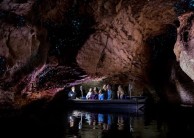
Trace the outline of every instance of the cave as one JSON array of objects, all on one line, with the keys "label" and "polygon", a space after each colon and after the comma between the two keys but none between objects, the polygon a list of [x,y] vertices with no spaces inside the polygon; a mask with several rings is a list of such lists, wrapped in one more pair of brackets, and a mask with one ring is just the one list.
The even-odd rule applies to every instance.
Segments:
[{"label": "cave", "polygon": [[[77,89],[80,85],[84,85],[87,89],[92,85],[96,85],[100,87],[104,84],[111,84],[115,92],[120,83],[127,92],[128,83],[134,86],[133,95],[140,95],[145,87],[151,95],[157,99],[172,103],[193,104],[192,93],[190,99],[181,99],[180,88],[187,84],[182,84],[179,79],[175,75],[177,71],[182,69],[182,74],[189,75],[191,82],[193,78],[192,71],[192,32],[192,19],[193,1],[180,1],[160,2],[162,1],[152,2],[148,1],[137,4],[137,1],[108,1],[110,2],[89,0],[71,1],[67,0],[64,2],[60,1],[56,2],[52,1],[47,2],[43,0],[32,1],[7,1],[5,0],[1,2],[0,16],[1,22],[1,74],[1,90],[2,94],[5,92],[13,94],[16,98],[10,104],[14,106],[19,101],[30,101],[35,99],[37,93],[41,95],[46,95],[50,98],[59,92],[66,91],[73,85],[77,85]],[[161,2],[161,8],[157,9],[150,5],[155,5]],[[13,10],[14,6],[19,7]]]},{"label": "cave", "polygon": [[165,32],[161,34],[148,39],[147,44],[152,47],[151,50],[152,51],[151,58],[150,63],[151,61],[150,78],[150,79],[152,83],[155,88],[157,94],[160,95],[161,99],[166,100],[165,97],[164,90],[165,92],[165,86],[168,85],[170,77],[171,77],[171,71],[173,64],[176,60],[175,54],[174,54],[173,50],[177,37],[177,31],[175,26],[173,26],[169,25],[165,31]]},{"label": "cave", "polygon": [[[193,42],[194,0],[147,0],[140,2],[137,0],[38,0],[0,0],[0,106],[0,110],[3,114],[0,118],[4,118],[4,113],[12,116],[16,111],[16,118],[20,120],[20,115],[27,112],[29,116],[35,114],[41,110],[61,112],[63,101],[68,98],[68,93],[73,85],[78,92],[81,85],[87,91],[92,87],[102,88],[104,84],[109,84],[116,95],[118,86],[122,85],[123,89],[128,96],[129,94],[129,86],[132,86],[132,96],[141,96],[145,89],[151,100],[151,106],[150,110],[159,110],[164,107],[187,107],[193,109],[194,103],[194,57]],[[20,122],[15,121],[16,124]]]}]

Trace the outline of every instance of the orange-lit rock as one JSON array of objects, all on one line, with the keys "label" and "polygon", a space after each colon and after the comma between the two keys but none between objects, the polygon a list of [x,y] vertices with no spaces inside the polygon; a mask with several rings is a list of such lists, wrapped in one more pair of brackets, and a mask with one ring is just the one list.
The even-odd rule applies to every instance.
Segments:
[{"label": "orange-lit rock", "polygon": [[[165,27],[170,24],[173,24],[173,22],[176,18],[175,12],[173,8],[174,1],[169,2],[159,1],[147,1],[140,3],[133,1],[128,2],[120,0],[121,1],[99,1],[92,7],[94,12],[94,16],[98,23],[95,27],[96,31],[86,42],[82,48],[79,52],[77,57],[77,61],[80,66],[90,74],[95,75],[104,76],[102,75],[108,76],[114,80],[114,76],[120,73],[120,79],[117,75],[117,84],[119,81],[125,83],[132,82],[134,78],[138,79],[138,83],[147,81],[147,75],[150,57],[150,48],[145,42],[146,39],[162,33],[165,31]],[[128,75],[123,80],[122,76],[123,73]],[[112,81],[109,79],[110,83]],[[160,5],[160,8],[157,6]]]}]

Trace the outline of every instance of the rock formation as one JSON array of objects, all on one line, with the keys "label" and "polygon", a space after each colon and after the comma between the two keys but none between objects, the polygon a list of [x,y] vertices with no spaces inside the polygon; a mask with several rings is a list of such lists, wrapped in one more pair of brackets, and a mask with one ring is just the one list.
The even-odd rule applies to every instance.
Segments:
[{"label": "rock formation", "polygon": [[193,84],[194,76],[194,58],[193,54],[194,50],[193,43],[193,35],[194,37],[193,30],[193,24],[194,16],[193,12],[190,12],[179,16],[180,25],[177,32],[177,40],[174,49],[174,51],[176,55],[176,59],[179,64],[180,68],[178,72],[175,76],[176,87],[179,95],[183,103],[194,104],[194,100],[193,95],[194,91],[193,90],[194,82]]},{"label": "rock formation", "polygon": [[[136,0],[56,0],[1,0],[0,5],[0,103],[10,105],[23,105],[22,100],[27,101],[27,103],[32,100],[47,97],[51,98],[58,92],[69,86],[91,81],[97,78],[101,78],[102,83],[118,84],[122,84],[126,86],[132,82],[134,86],[134,94],[139,94],[145,86],[150,90],[152,94],[159,95],[160,98],[177,103],[193,104],[192,83],[194,78],[193,74],[192,34],[193,26],[193,13],[191,12],[178,17],[175,4],[180,0],[147,0],[140,2]],[[178,18],[180,22],[180,27],[176,30]],[[189,82],[186,84],[181,81],[183,78]],[[177,55],[175,60],[174,52]],[[176,36],[177,40],[175,45]]]}]

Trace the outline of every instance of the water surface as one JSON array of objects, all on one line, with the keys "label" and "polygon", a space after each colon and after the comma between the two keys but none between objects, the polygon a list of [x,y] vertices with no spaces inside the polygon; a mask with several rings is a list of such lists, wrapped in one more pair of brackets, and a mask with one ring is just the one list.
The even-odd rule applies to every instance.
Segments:
[{"label": "water surface", "polygon": [[180,108],[158,107],[156,109],[146,110],[143,112],[137,112],[133,113],[129,112],[104,112],[92,111],[68,110],[55,107],[56,108],[50,109],[44,109],[40,108],[36,109],[32,108],[22,111],[0,111],[0,138],[11,138],[15,137],[24,138],[85,138],[111,138],[115,137],[122,138],[172,138],[176,137],[193,138],[194,136],[194,108]]},{"label": "water surface", "polygon": [[168,109],[161,109],[161,110],[137,113],[106,113],[86,111],[74,110],[68,112],[67,117],[66,133],[66,137],[70,138],[72,137],[93,138],[119,137],[126,138],[163,138],[170,137],[168,138],[175,137],[194,137],[194,118],[193,109],[181,108],[170,108]]}]

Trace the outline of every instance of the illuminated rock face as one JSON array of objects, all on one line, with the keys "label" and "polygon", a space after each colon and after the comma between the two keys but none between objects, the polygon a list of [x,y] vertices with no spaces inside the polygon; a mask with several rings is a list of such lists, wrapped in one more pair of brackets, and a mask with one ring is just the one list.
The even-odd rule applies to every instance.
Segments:
[{"label": "illuminated rock face", "polygon": [[179,17],[180,25],[178,29],[178,34],[176,43],[174,49],[175,55],[176,53],[176,58],[179,64],[180,68],[179,74],[176,74],[176,76],[175,80],[178,93],[181,99],[184,103],[187,103],[194,104],[194,96],[193,98],[194,90],[193,91],[194,83],[193,84],[194,77],[194,42],[193,44],[194,38],[193,40],[194,32],[193,34],[194,27],[193,23],[194,19],[194,14],[191,12],[190,12]]},{"label": "illuminated rock face", "polygon": [[[162,65],[158,67],[171,68],[167,59],[165,63],[157,64],[153,64],[152,59],[159,53],[161,49],[156,50],[158,45],[163,38],[158,39],[160,35],[167,33],[168,26],[175,26],[174,21],[178,19],[173,7],[177,0],[160,0],[139,2],[138,0],[68,0],[36,0],[2,0],[0,3],[0,90],[0,104],[6,101],[11,104],[15,104],[18,98],[23,100],[30,99],[32,100],[44,97],[52,97],[66,86],[77,84],[87,81],[91,81],[97,77],[103,77],[104,83],[117,84],[122,84],[126,86],[131,82],[134,86],[134,90],[141,92],[144,87],[154,88],[150,76],[150,72],[156,69],[152,66]],[[188,76],[193,80],[192,35],[192,22],[187,21],[193,14],[188,14],[180,17],[181,26],[178,30],[178,37],[175,48],[175,52],[181,68]],[[180,80],[182,76],[179,76],[179,66],[175,66],[171,84],[157,84],[163,87],[168,85],[172,85],[172,89],[167,89],[162,93],[171,101],[175,102],[192,103],[192,92],[184,93],[183,84]],[[153,79],[158,79],[166,73],[157,72],[159,75]],[[157,44],[149,43],[148,40],[158,41]],[[168,47],[165,42],[161,47]],[[167,57],[165,52],[162,52],[163,57]],[[155,60],[156,63],[160,62],[162,60]],[[167,82],[168,77],[162,80]],[[184,28],[186,24],[186,32]]]},{"label": "illuminated rock face", "polygon": [[193,80],[194,80],[194,46],[194,38],[193,40],[194,32],[193,34],[194,24],[193,26],[194,14],[192,13],[187,13],[189,14],[185,14],[179,17],[180,25],[180,26],[178,29],[178,34],[177,41],[175,45],[174,51],[176,55],[177,61],[179,61],[181,69]]},{"label": "illuminated rock face", "polygon": [[[108,76],[107,82],[112,82],[125,84],[133,82],[133,79],[137,81],[134,83],[140,83],[143,88],[148,82],[149,84],[148,74],[150,66],[150,58],[152,57],[151,48],[153,45],[148,45],[146,41],[149,39],[166,31],[166,27],[171,24],[172,25],[174,20],[176,19],[176,15],[174,10],[173,5],[175,1],[146,1],[140,3],[134,0],[130,1],[107,1],[103,1],[93,2],[94,6],[92,6],[94,16],[98,24],[95,26],[96,32],[90,36],[83,46],[79,52],[77,56],[77,61],[81,68],[83,68],[88,73],[92,75],[104,76]],[[157,6],[160,5],[160,8]]]},{"label": "illuminated rock face", "polygon": [[149,52],[144,43],[143,42],[143,37],[140,31],[140,27],[134,18],[130,17],[131,13],[130,7],[122,10],[116,15],[112,17],[106,18],[97,26],[98,30],[92,35],[90,37],[86,42],[78,54],[77,59],[78,64],[90,74],[103,76],[104,75],[115,75],[121,73],[128,73],[135,74],[141,78],[145,78],[144,74],[145,74],[147,64],[149,56]]}]

